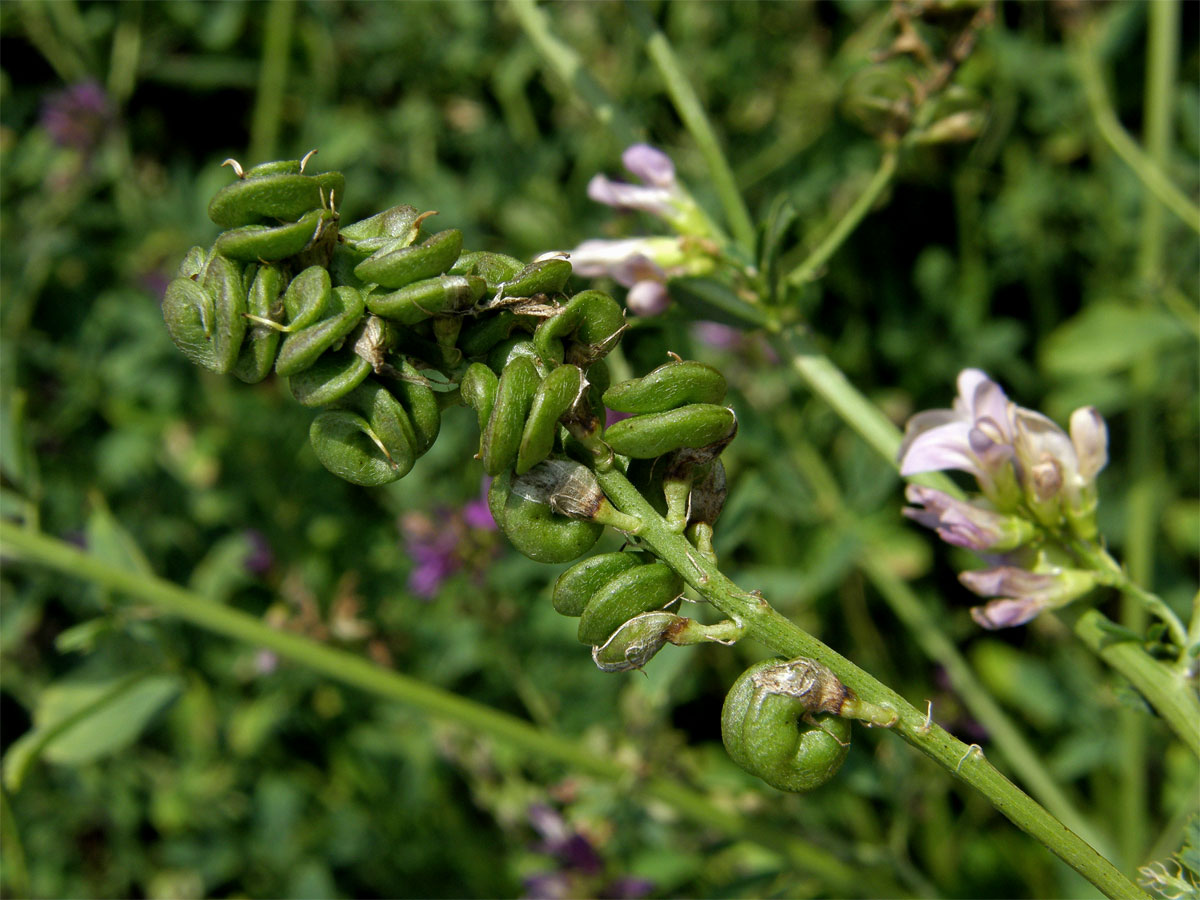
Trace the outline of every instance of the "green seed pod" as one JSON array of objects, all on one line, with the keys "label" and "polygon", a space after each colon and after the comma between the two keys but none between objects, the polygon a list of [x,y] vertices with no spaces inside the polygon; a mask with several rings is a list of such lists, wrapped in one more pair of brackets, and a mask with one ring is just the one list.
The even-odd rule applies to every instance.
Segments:
[{"label": "green seed pod", "polygon": [[407,412],[412,426],[417,448],[417,456],[423,455],[434,443],[440,430],[441,410],[436,394],[428,385],[426,380],[411,362],[403,360],[398,368],[400,381],[391,389]]},{"label": "green seed pod", "polygon": [[487,474],[494,476],[512,468],[516,462],[525,426],[540,380],[532,361],[525,357],[518,357],[505,367],[500,377],[492,412],[481,438],[480,456]]},{"label": "green seed pod", "polygon": [[161,309],[170,335],[182,353],[193,362],[220,374],[229,373],[237,362],[246,328],[246,295],[240,267],[225,257],[215,254],[208,258],[202,275],[175,279],[168,286]]},{"label": "green seed pod", "polygon": [[310,440],[320,462],[332,473],[353,483],[365,486],[378,486],[401,478],[411,470],[416,458],[416,440],[409,417],[398,400],[381,385],[368,379],[338,403],[341,408],[326,411],[317,416],[310,428]]},{"label": "green seed pod", "polygon": [[[254,318],[243,343],[232,373],[245,383],[257,383],[265,379],[272,369],[280,339],[279,329],[265,323],[279,322],[283,314],[281,295],[285,285],[285,277],[277,266],[261,266],[253,273],[251,286],[247,297],[247,312]],[[252,277],[248,270],[246,278]]]},{"label": "green seed pod", "polygon": [[185,255],[176,273],[176,278],[189,278],[195,280],[203,273],[208,257],[208,252],[205,248],[197,246],[191,248]]},{"label": "green seed pod", "polygon": [[625,327],[624,312],[616,301],[600,291],[588,290],[577,294],[553,316],[545,320],[534,333],[533,341],[539,355],[547,364],[554,365],[565,360],[585,368],[606,355],[618,342]]},{"label": "green seed pod", "polygon": [[484,294],[486,287],[484,279],[474,276],[443,275],[409,284],[395,291],[383,294],[373,293],[367,297],[367,306],[374,314],[404,325],[412,325],[435,316],[456,315],[473,306]]},{"label": "green seed pod", "polygon": [[449,274],[458,275],[472,275],[481,277],[486,281],[488,293],[494,294],[500,285],[514,278],[523,268],[521,261],[513,257],[503,254],[484,251],[468,251],[463,253],[449,270]]},{"label": "green seed pod", "polygon": [[328,405],[344,397],[365,380],[372,371],[371,364],[353,351],[343,350],[321,356],[313,365],[289,378],[289,386],[294,397],[305,407],[318,407]]},{"label": "green seed pod", "polygon": [[337,214],[321,208],[302,215],[297,221],[278,226],[258,225],[248,225],[223,232],[217,239],[214,245],[215,251],[243,262],[275,262],[300,255],[332,236],[336,235]]},{"label": "green seed pod", "polygon": [[654,611],[641,614],[623,623],[604,644],[593,648],[593,659],[598,668],[606,672],[624,672],[643,668],[649,661],[670,639],[672,633],[686,626],[689,620],[673,613],[662,611]]},{"label": "green seed pod", "polygon": [[540,294],[555,294],[563,290],[572,273],[572,265],[564,258],[551,257],[528,264],[497,288],[502,288],[502,297],[530,297]]},{"label": "green seed pod", "polygon": [[666,412],[642,415],[616,422],[605,430],[604,439],[616,454],[637,458],[651,458],[682,448],[699,448],[722,441],[729,437],[736,427],[736,417],[731,409],[710,404],[691,404]]},{"label": "green seed pod", "polygon": [[411,244],[417,237],[422,217],[416,208],[406,205],[400,205],[346,226],[340,229],[340,234],[349,249],[363,259],[398,240]]},{"label": "green seed pod", "polygon": [[510,472],[504,471],[492,481],[488,495],[489,508],[498,526],[517,550],[527,557],[543,563],[564,563],[573,561],[588,551],[600,537],[604,526],[594,522],[568,518],[555,513],[548,504],[529,500],[513,492]]},{"label": "green seed pod", "polygon": [[634,414],[659,413],[692,403],[719,404],[725,398],[727,380],[713,367],[694,361],[674,360],[658,367],[643,377],[622,382],[612,386],[603,395],[604,404],[615,411]]},{"label": "green seed pod", "polygon": [[829,781],[842,766],[850,744],[851,721],[837,716],[847,691],[828,668],[812,660],[801,658],[792,661],[764,660],[744,671],[727,695],[722,709],[722,736],[728,754],[740,767],[782,791],[807,792]]},{"label": "green seed pod", "polygon": [[578,402],[585,388],[583,372],[575,366],[563,365],[552,371],[538,386],[526,419],[520,441],[515,470],[518,475],[523,474],[549,456],[558,433],[558,421]]},{"label": "green seed pod", "polygon": [[237,228],[270,220],[295,221],[311,211],[332,207],[331,197],[342,196],[344,189],[344,176],[339,172],[327,172],[315,175],[300,175],[298,163],[295,173],[273,173],[265,169],[270,163],[247,171],[246,176],[220,190],[210,202],[208,213],[211,220],[223,228]]},{"label": "green seed pod", "polygon": [[486,428],[494,407],[499,379],[491,369],[482,363],[471,363],[460,382],[460,397],[465,404],[476,411],[481,436]]},{"label": "green seed pod", "polygon": [[320,312],[321,320],[307,327],[290,331],[284,339],[279,351],[275,367],[277,374],[287,376],[298,374],[312,365],[322,353],[340,343],[362,321],[364,305],[361,293],[354,288],[338,286],[329,293]]},{"label": "green seed pod", "polygon": [[605,643],[619,626],[640,613],[662,609],[682,595],[683,581],[675,571],[659,561],[621,572],[609,580],[594,594],[582,613],[577,638],[584,644],[595,646]]},{"label": "green seed pod", "polygon": [[[510,339],[515,330],[530,323],[530,317],[519,316],[509,310],[501,309],[490,315],[478,319],[464,328],[460,335],[457,345],[466,358],[481,358],[499,344]],[[528,330],[532,332],[532,325]]]},{"label": "green seed pod", "polygon": [[492,348],[487,357],[487,365],[496,372],[502,372],[514,361],[519,358],[529,359],[541,377],[549,373],[549,369],[538,355],[533,343],[524,336],[517,336],[503,342]]},{"label": "green seed pod", "polygon": [[418,245],[388,245],[355,267],[354,271],[357,277],[368,283],[374,283],[384,288],[394,289],[444,273],[456,260],[462,248],[462,233],[455,228],[435,234]]},{"label": "green seed pod", "polygon": [[553,589],[552,600],[555,610],[565,616],[578,617],[582,615],[585,607],[595,593],[614,577],[644,562],[638,554],[629,552],[615,552],[595,555],[579,562],[559,576]]}]

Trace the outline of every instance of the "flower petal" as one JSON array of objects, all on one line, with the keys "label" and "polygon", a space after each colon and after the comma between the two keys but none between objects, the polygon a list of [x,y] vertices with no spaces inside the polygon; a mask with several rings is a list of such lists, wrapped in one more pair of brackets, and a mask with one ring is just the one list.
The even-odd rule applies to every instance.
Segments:
[{"label": "flower petal", "polygon": [[675,183],[675,168],[670,157],[661,151],[647,144],[641,143],[629,146],[622,155],[622,163],[628,171],[647,184],[665,188],[673,187]]}]

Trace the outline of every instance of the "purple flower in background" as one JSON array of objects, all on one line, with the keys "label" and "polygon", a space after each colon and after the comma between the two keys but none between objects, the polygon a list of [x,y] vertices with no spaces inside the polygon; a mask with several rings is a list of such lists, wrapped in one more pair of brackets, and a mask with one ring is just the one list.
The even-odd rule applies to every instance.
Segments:
[{"label": "purple flower in background", "polygon": [[629,290],[626,301],[630,311],[642,316],[656,315],[666,310],[669,300],[666,283],[671,274],[684,274],[686,269],[680,265],[685,260],[679,239],[666,237],[645,237],[617,240],[592,239],[582,243],[569,253],[574,273],[583,277],[610,277]]},{"label": "purple flower in background", "polygon": [[487,482],[485,481],[481,496],[454,510],[440,510],[432,517],[420,512],[406,513],[399,524],[407,553],[414,564],[408,579],[408,587],[414,594],[427,599],[435,597],[446,579],[460,571],[466,570],[477,576],[481,575],[497,549],[491,534],[498,530],[486,502]]},{"label": "purple flower in background", "polygon": [[674,165],[666,154],[646,144],[635,144],[626,149],[622,156],[622,161],[628,171],[645,183],[640,185],[610,179],[602,174],[595,175],[588,184],[587,193],[592,200],[617,208],[639,210],[669,220],[679,215],[681,204],[686,198],[676,181]]},{"label": "purple flower in background", "polygon": [[247,544],[247,553],[243,561],[243,565],[247,572],[260,576],[269,571],[274,562],[273,552],[264,534],[256,529],[247,529],[243,534]]},{"label": "purple flower in background", "polygon": [[96,80],[84,80],[48,96],[43,103],[39,123],[46,130],[57,145],[76,149],[85,155],[90,153],[100,141],[112,121],[114,112],[110,99]]},{"label": "purple flower in background", "polygon": [[628,876],[605,879],[605,862],[592,842],[580,832],[570,827],[559,812],[544,803],[530,805],[528,812],[529,821],[542,839],[532,848],[555,859],[556,869],[527,876],[524,880],[526,898],[530,900],[558,900],[570,897],[588,897],[636,900],[649,894],[654,888],[654,883],[646,879]]}]

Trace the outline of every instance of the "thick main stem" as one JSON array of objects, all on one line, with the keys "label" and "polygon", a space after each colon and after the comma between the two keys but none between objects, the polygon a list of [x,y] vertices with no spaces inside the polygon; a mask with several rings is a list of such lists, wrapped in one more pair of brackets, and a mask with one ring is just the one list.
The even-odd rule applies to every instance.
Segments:
[{"label": "thick main stem", "polygon": [[722,574],[713,562],[697,552],[684,537],[668,530],[665,522],[619,470],[602,466],[597,473],[602,488],[617,507],[643,520],[639,537],[719,611],[745,625],[746,633],[786,657],[806,656],[827,665],[860,699],[895,711],[899,718],[891,730],[959,778],[984,794],[1001,813],[1044,845],[1111,898],[1148,897],[1116,867],[1002,775],[984,756],[978,745],[967,746],[934,723],[895,692],[775,611],[760,594],[745,592]]},{"label": "thick main stem", "polygon": [[140,600],[157,610],[226,637],[273,651],[281,657],[357,689],[411,706],[430,716],[521,747],[537,758],[558,761],[591,776],[637,784],[633,794],[660,800],[695,822],[718,829],[732,837],[749,839],[778,851],[798,868],[823,878],[835,890],[849,894],[897,895],[897,885],[841,861],[823,848],[757,824],[712,803],[692,788],[665,778],[640,776],[634,770],[610,757],[596,755],[571,739],[546,732],[525,721],[376,664],[354,654],[322,644],[300,635],[275,629],[245,612],[207,601],[167,581],[115,567],[61,541],[0,521],[0,546],[5,556],[39,564]]}]

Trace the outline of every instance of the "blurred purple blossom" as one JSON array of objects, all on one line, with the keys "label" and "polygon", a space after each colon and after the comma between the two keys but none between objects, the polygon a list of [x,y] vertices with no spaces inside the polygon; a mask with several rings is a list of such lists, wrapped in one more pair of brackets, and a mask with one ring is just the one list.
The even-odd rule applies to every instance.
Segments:
[{"label": "blurred purple blossom", "polygon": [[413,564],[408,580],[408,587],[416,595],[428,599],[436,596],[444,581],[455,573],[466,570],[480,576],[496,549],[496,543],[486,536],[498,530],[486,502],[487,483],[485,481],[482,494],[459,509],[440,509],[432,516],[419,512],[404,514],[399,524],[406,550]]},{"label": "blurred purple blossom", "polygon": [[113,120],[114,110],[110,99],[98,82],[89,79],[69,86],[46,97],[42,106],[39,124],[46,130],[57,145],[72,148],[88,155],[99,143]]},{"label": "blurred purple blossom", "polygon": [[273,552],[264,534],[256,529],[247,529],[243,534],[248,547],[247,554],[243,561],[243,565],[247,572],[260,576],[269,571],[274,562]]},{"label": "blurred purple blossom", "polygon": [[552,857],[558,865],[556,869],[527,876],[524,880],[525,896],[529,900],[563,900],[574,897],[612,898],[616,900],[636,900],[652,892],[655,884],[647,879],[629,876],[608,879],[604,877],[605,862],[593,844],[585,835],[571,828],[558,811],[545,804],[537,803],[528,807],[529,822],[542,838],[532,849]]}]

